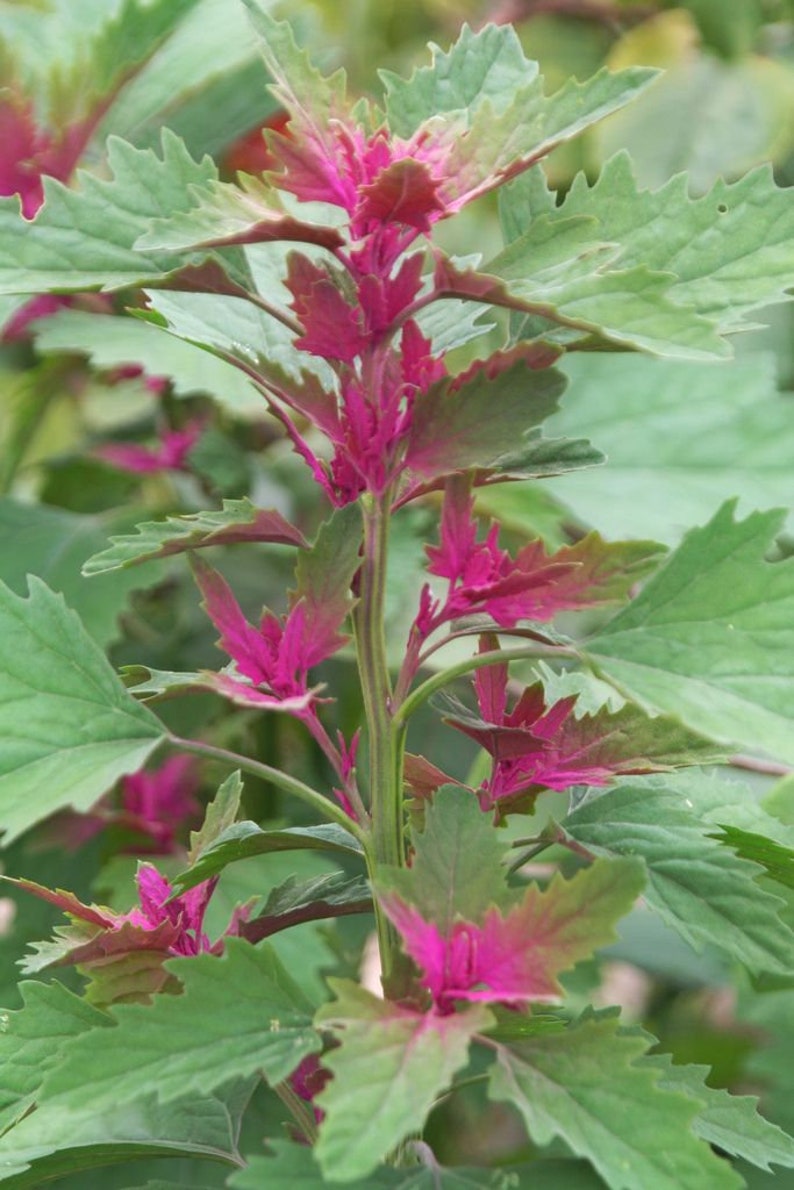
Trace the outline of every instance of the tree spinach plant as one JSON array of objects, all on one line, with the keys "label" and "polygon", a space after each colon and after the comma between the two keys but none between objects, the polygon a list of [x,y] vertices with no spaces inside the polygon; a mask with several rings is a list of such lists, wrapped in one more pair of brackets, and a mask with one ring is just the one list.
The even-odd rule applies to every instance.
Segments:
[{"label": "tree spinach plant", "polygon": [[[794,564],[774,542],[784,519],[775,511],[739,518],[731,502],[674,548],[572,532],[566,542],[520,541],[483,512],[493,488],[597,466],[604,456],[584,438],[543,434],[566,389],[566,356],[584,371],[629,351],[726,370],[733,336],[794,283],[794,209],[765,167],[693,200],[682,176],[653,192],[638,189],[625,154],[557,196],[546,184],[542,158],[652,85],[655,72],[637,67],[569,83],[550,96],[511,27],[463,28],[457,43],[406,78],[384,71],[382,103],[348,100],[342,72],[324,78],[263,0],[244,0],[284,121],[268,133],[266,170],[230,181],[166,130],[159,151],[111,139],[107,176],[45,177],[0,205],[0,283],[11,314],[34,294],[145,293],[132,318],[69,310],[95,338],[127,332],[163,361],[172,343],[205,362],[232,405],[261,404],[313,483],[322,512],[313,525],[244,497],[128,528],[85,563],[86,580],[184,553],[226,664],[180,671],[128,665],[122,679],[64,598],[32,576],[27,594],[0,587],[0,818],[6,848],[46,819],[56,839],[132,831],[141,863],[121,909],[15,874],[8,885],[62,909],[68,922],[24,957],[23,1005],[0,1017],[0,1181],[19,1188],[142,1157],[206,1158],[208,1185],[249,1186],[532,1187],[697,1190],[745,1185],[740,1167],[794,1166],[794,1141],[756,1111],[756,1100],[708,1084],[703,1065],[672,1063],[650,1034],[612,1007],[589,962],[640,912],[764,986],[792,988],[794,942],[787,899],[794,884],[794,814],[776,816],[736,779],[736,769],[794,764]],[[447,1167],[444,1127],[462,1101],[483,1113],[508,1107],[518,1138],[507,1155]],[[495,190],[504,245],[491,259],[445,251],[442,224]],[[223,569],[242,552],[264,571],[290,554],[289,594],[254,623]],[[140,472],[182,466],[202,429],[167,430],[156,450],[108,445],[104,457]],[[172,707],[198,698],[231,708],[223,733],[196,731]],[[222,775],[183,856],[177,830],[195,811],[198,773]],[[424,571],[414,585],[401,574],[404,525],[425,533]],[[281,796],[278,823],[244,816],[249,782]],[[231,898],[224,880],[251,860],[265,882]],[[306,925],[336,945],[305,975]],[[270,753],[263,722],[297,743]],[[659,362],[645,359],[649,407]],[[433,750],[455,732],[459,747]],[[395,589],[401,614],[386,616]]]}]

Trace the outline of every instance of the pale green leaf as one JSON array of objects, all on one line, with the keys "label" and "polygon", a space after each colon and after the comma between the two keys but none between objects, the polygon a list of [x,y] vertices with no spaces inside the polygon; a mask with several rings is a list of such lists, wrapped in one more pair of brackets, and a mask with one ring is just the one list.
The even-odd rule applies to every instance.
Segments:
[{"label": "pale green leaf", "polygon": [[747,313],[781,299],[794,284],[794,215],[788,191],[776,185],[770,167],[764,165],[731,184],[719,180],[707,194],[694,200],[688,197],[686,175],[677,175],[658,191],[639,191],[627,153],[619,153],[604,166],[598,181],[589,188],[583,175],[578,175],[559,210],[549,217],[552,226],[574,215],[598,219],[596,237],[621,246],[614,267],[627,270],[642,265],[653,271],[672,273],[675,279],[668,295],[673,302],[715,320],[723,331],[740,329]]},{"label": "pale green leaf", "polygon": [[113,521],[104,517],[80,514],[39,504],[22,504],[7,498],[0,500],[0,578],[19,595],[27,593],[27,574],[35,574],[53,590],[63,595],[68,604],[80,617],[87,630],[96,642],[105,648],[120,635],[119,616],[125,608],[131,591],[159,582],[161,567],[147,567],[138,574],[105,575],[95,584],[87,583],[80,575],[81,564],[106,540]]},{"label": "pale green leaf", "polygon": [[108,180],[80,172],[77,189],[68,189],[55,180],[45,179],[46,202],[33,222],[22,222],[16,197],[0,200],[0,293],[36,293],[47,289],[69,292],[100,288],[109,289],[149,282],[187,263],[172,254],[142,253],[132,247],[152,219],[193,207],[195,200],[190,186],[202,187],[217,177],[217,168],[207,156],[197,163],[168,129],[163,131],[161,157],[152,150],[138,150],[115,137],[108,142]]},{"label": "pale green leaf", "polygon": [[704,1082],[711,1072],[707,1066],[673,1064],[669,1055],[659,1054],[646,1057],[646,1063],[661,1072],[658,1085],[662,1089],[680,1092],[699,1102],[700,1109],[693,1122],[693,1131],[702,1139],[735,1157],[740,1157],[765,1170],[769,1170],[772,1163],[788,1167],[794,1166],[794,1140],[775,1125],[766,1120],[757,1111],[758,1100],[754,1097],[733,1095],[723,1089],[710,1087]]},{"label": "pale green leaf", "polygon": [[242,542],[277,541],[283,544],[302,545],[304,539],[298,530],[287,523],[277,511],[257,508],[247,497],[240,500],[224,500],[222,509],[167,518],[161,521],[138,524],[135,533],[112,537],[110,547],[90,557],[83,567],[83,574],[93,576],[139,563],[152,558],[159,558],[205,547]]},{"label": "pale green leaf", "polygon": [[361,849],[354,836],[335,824],[324,824],[312,827],[297,827],[278,830],[267,830],[250,821],[242,821],[227,826],[203,849],[198,859],[174,879],[183,890],[192,887],[218,873],[230,864],[258,855],[281,851],[304,850],[327,850],[360,855]]},{"label": "pale green leaf", "polygon": [[111,369],[131,365],[143,367],[148,374],[168,378],[178,398],[206,392],[232,414],[245,417],[261,417],[264,407],[262,396],[239,369],[198,346],[167,333],[161,328],[137,318],[93,314],[67,308],[37,323],[36,348],[43,353],[77,352],[87,355],[97,369]]},{"label": "pale green leaf", "polygon": [[764,558],[783,522],[783,513],[754,513],[741,523],[734,520],[732,504],[726,504],[704,528],[693,529],[639,595],[585,644],[584,652],[598,672],[649,709],[674,714],[695,730],[722,742],[767,752],[781,760],[794,761],[794,561],[767,563]]},{"label": "pale green leaf", "polygon": [[671,781],[669,787],[656,779],[643,781],[635,779],[620,782],[616,788],[582,803],[562,822],[563,831],[578,843],[597,855],[641,857],[649,873],[644,899],[698,951],[706,944],[715,946],[752,970],[790,974],[794,966],[794,934],[778,915],[784,902],[758,886],[754,879],[764,871],[758,865],[739,858],[709,836],[714,826],[702,820],[693,801]]},{"label": "pale green leaf", "polygon": [[256,948],[235,938],[228,939],[222,958],[207,954],[169,961],[166,968],[182,982],[184,991],[178,996],[159,996],[150,1005],[120,1005],[112,1013],[117,1027],[95,1032],[71,1044],[45,1083],[41,1100],[64,1107],[79,1105],[81,1111],[133,1101],[154,1092],[162,1104],[193,1094],[204,1095],[225,1084],[260,1071],[274,1084],[288,1077],[304,1057],[319,1050],[321,1042],[311,1025],[310,1010],[301,992],[266,943]]},{"label": "pale green leaf", "polygon": [[201,856],[218,838],[224,831],[233,825],[239,812],[244,788],[239,769],[229,775],[221,784],[211,802],[207,805],[202,826],[198,831],[190,831],[190,845],[187,858],[189,863],[194,864]]},{"label": "pale green leaf", "polygon": [[726,498],[737,496],[743,509],[794,505],[794,474],[790,465],[794,449],[794,421],[789,398],[776,393],[773,357],[752,354],[720,367],[704,363],[645,359],[632,354],[567,354],[561,366],[571,380],[560,409],[546,422],[548,434],[584,434],[609,453],[607,466],[549,483],[548,489],[586,522],[597,519],[597,527],[612,537],[650,536],[665,543],[677,543],[685,530],[707,519]]},{"label": "pale green leaf", "polygon": [[316,1022],[336,1031],[340,1044],[323,1058],[334,1077],[316,1099],[326,1114],[315,1151],[320,1168],[331,1179],[351,1181],[369,1174],[403,1138],[421,1128],[437,1096],[446,1089],[457,1071],[466,1064],[470,1040],[475,1033],[483,1031],[494,1019],[484,1005],[446,1016],[413,1011],[382,1000],[350,981],[331,980],[338,999],[320,1009]]},{"label": "pale green leaf", "polygon": [[0,767],[0,827],[6,831],[6,843],[58,809],[71,806],[85,811],[122,776],[140,768],[165,734],[160,722],[125,691],[100,649],[83,628],[78,617],[38,579],[30,577],[30,597],[22,599],[0,584],[0,736],[4,740]]},{"label": "pale green leaf", "polygon": [[618,1031],[617,1017],[585,1017],[562,1032],[548,1033],[510,1047],[497,1045],[497,1062],[492,1068],[489,1093],[494,1100],[511,1102],[521,1114],[533,1140],[543,1146],[560,1137],[576,1155],[588,1158],[611,1190],[638,1190],[639,1186],[662,1190],[732,1190],[743,1185],[741,1178],[689,1130],[698,1108],[690,1098],[662,1087],[657,1069],[641,1060],[651,1039]]}]

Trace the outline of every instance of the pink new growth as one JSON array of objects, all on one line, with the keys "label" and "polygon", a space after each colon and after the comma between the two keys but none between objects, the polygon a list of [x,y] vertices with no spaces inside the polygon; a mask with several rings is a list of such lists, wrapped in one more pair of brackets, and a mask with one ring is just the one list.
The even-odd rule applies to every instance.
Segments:
[{"label": "pink new growth", "polygon": [[203,421],[194,420],[180,430],[166,430],[160,435],[158,447],[151,449],[132,443],[108,443],[96,448],[93,454],[121,470],[133,473],[155,473],[167,470],[188,470],[188,455],[196,444],[204,427]]},{"label": "pink new growth", "polygon": [[419,911],[391,893],[380,898],[385,911],[402,936],[405,949],[423,971],[425,983],[440,1013],[453,1012],[455,1000],[498,1002],[513,1006],[533,1001],[549,1001],[559,998],[560,989],[549,968],[542,922],[529,920],[525,906],[519,905],[504,916],[494,907],[487,911],[481,924],[457,920],[446,935],[437,925],[424,919]]},{"label": "pink new growth", "polygon": [[197,815],[200,809],[196,796],[198,781],[194,763],[189,757],[175,756],[168,759],[157,769],[141,771],[124,778],[121,785],[121,799],[125,823],[151,838],[153,851],[164,855],[176,850],[177,831],[189,820]]},{"label": "pink new growth", "polygon": [[117,919],[119,923],[127,921],[146,930],[155,930],[165,923],[170,923],[177,932],[169,948],[172,954],[190,956],[213,949],[208,937],[203,932],[203,919],[218,878],[214,877],[175,897],[170,882],[151,864],[140,864],[136,878],[139,896],[140,907]]}]

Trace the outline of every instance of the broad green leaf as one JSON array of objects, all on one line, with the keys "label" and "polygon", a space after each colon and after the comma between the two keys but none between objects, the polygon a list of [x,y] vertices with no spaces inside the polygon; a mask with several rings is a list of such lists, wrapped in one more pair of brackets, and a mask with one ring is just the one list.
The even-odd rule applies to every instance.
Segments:
[{"label": "broad green leaf", "polygon": [[475,367],[461,380],[439,382],[417,397],[406,451],[406,465],[421,479],[430,479],[475,467],[498,467],[509,470],[522,434],[555,412],[566,381],[558,371],[519,357],[517,361],[493,377],[487,365]]},{"label": "broad green leaf", "polygon": [[510,1046],[497,1046],[497,1061],[492,1068],[489,1094],[493,1099],[510,1102],[521,1114],[534,1142],[543,1146],[560,1137],[576,1155],[587,1158],[612,1190],[636,1190],[640,1186],[659,1190],[728,1190],[742,1186],[742,1179],[690,1130],[698,1105],[684,1095],[663,1088],[657,1069],[641,1061],[651,1039],[619,1032],[617,1018],[586,1016],[563,1032],[550,1033]]},{"label": "broad green leaf", "polygon": [[4,1132],[26,1114],[34,1104],[45,1074],[59,1062],[66,1040],[83,1032],[110,1024],[110,1019],[56,982],[46,984],[23,980],[19,985],[24,1007],[13,1012],[0,1012],[0,1133]]},{"label": "broad green leaf", "polygon": [[58,809],[71,806],[85,811],[123,775],[138,770],[166,733],[157,719],[126,692],[99,648],[83,628],[78,617],[38,579],[30,577],[30,596],[24,600],[0,584],[0,734],[4,741],[0,772],[0,827],[5,830],[6,843]]},{"label": "broad green leaf", "polygon": [[661,1089],[681,1092],[700,1102],[700,1109],[692,1124],[695,1134],[717,1148],[736,1157],[740,1157],[765,1170],[769,1170],[771,1163],[789,1167],[794,1166],[794,1140],[758,1113],[756,1097],[731,1095],[726,1090],[709,1086],[704,1082],[711,1072],[707,1066],[673,1064],[669,1054],[649,1055],[644,1062],[661,1072],[658,1085]]},{"label": "broad green leaf", "polygon": [[755,513],[740,523],[734,520],[732,504],[725,505],[704,528],[692,530],[635,600],[585,643],[583,653],[600,674],[649,709],[675,714],[692,728],[718,741],[764,751],[784,761],[794,761],[794,562],[767,563],[764,558],[784,520],[781,512]]},{"label": "broad green leaf", "polygon": [[267,830],[250,821],[242,821],[226,827],[203,849],[198,859],[174,879],[182,890],[193,887],[221,871],[230,864],[257,855],[280,851],[303,850],[328,850],[360,855],[361,849],[354,836],[335,824],[326,824],[305,828],[297,827],[278,830]]},{"label": "broad green leaf", "polygon": [[110,1094],[94,1109],[83,1111],[76,1096],[73,1106],[42,1104],[0,1139],[0,1181],[11,1181],[10,1190],[37,1190],[59,1176],[141,1158],[190,1157],[239,1164],[237,1144],[242,1115],[250,1094],[250,1083],[243,1097],[238,1089],[212,1096],[195,1097],[163,1108],[152,1096],[118,1107]]},{"label": "broad green leaf", "polygon": [[130,364],[143,367],[149,374],[169,378],[176,396],[183,397],[206,392],[232,414],[244,417],[261,417],[264,407],[262,396],[240,370],[206,350],[167,333],[161,328],[137,318],[93,314],[67,308],[37,324],[36,348],[43,353],[79,352],[88,356],[95,368],[112,369]]},{"label": "broad green leaf", "polygon": [[723,332],[742,328],[747,313],[781,299],[791,287],[794,270],[794,217],[787,190],[776,185],[770,166],[760,167],[735,182],[718,181],[704,197],[689,199],[686,175],[679,174],[655,192],[638,190],[627,153],[619,153],[604,166],[599,179],[589,188],[583,175],[578,175],[559,210],[549,217],[552,227],[572,216],[586,216],[598,220],[597,238],[621,246],[614,267],[627,270],[642,265],[655,272],[667,272],[676,277],[668,295],[673,302],[716,321]]},{"label": "broad green leaf", "polygon": [[[529,1165],[500,1167],[496,1169],[458,1167],[446,1168],[436,1164],[398,1169],[382,1166],[362,1179],[344,1183],[352,1190],[603,1190],[603,1184],[585,1163],[560,1160],[543,1160]],[[316,1190],[320,1187],[340,1184],[324,1179],[311,1148],[273,1140],[268,1147],[274,1151],[274,1157],[253,1156],[248,1159],[248,1168],[232,1175],[226,1184],[233,1190]]]},{"label": "broad green leaf", "polygon": [[323,1060],[334,1076],[316,1099],[325,1114],[315,1152],[323,1173],[334,1180],[349,1181],[369,1175],[398,1143],[411,1133],[421,1129],[436,1097],[448,1087],[456,1072],[466,1064],[470,1040],[475,1033],[483,1031],[493,1019],[483,1005],[445,1016],[418,1012],[381,1000],[350,981],[330,980],[338,999],[320,1009],[316,1022],[337,1032],[340,1045],[326,1054]]},{"label": "broad green leaf", "polygon": [[773,357],[757,355],[743,357],[723,367],[693,362],[657,360],[652,362],[636,355],[568,354],[561,366],[571,380],[560,409],[547,423],[548,434],[583,434],[608,451],[608,465],[549,484],[547,488],[585,522],[597,520],[598,528],[610,536],[649,536],[667,543],[677,543],[685,530],[706,520],[727,497],[739,496],[741,509],[794,505],[794,482],[790,462],[794,448],[794,431],[789,398],[776,393]]},{"label": "broad green leaf", "polygon": [[276,511],[257,508],[248,498],[237,500],[224,500],[222,510],[195,513],[137,525],[135,533],[112,537],[110,547],[91,557],[83,566],[83,574],[92,576],[130,566],[146,560],[211,546],[245,542],[274,542],[299,546],[305,544],[303,536]]},{"label": "broad green leaf", "polygon": [[106,540],[113,521],[106,517],[80,514],[39,504],[23,504],[8,498],[0,500],[0,578],[19,595],[27,593],[27,574],[35,574],[53,590],[63,595],[68,604],[80,617],[91,637],[105,648],[120,635],[118,617],[125,608],[131,591],[151,585],[160,580],[160,567],[149,567],[136,574],[104,576],[95,584],[89,584],[79,576],[81,564]]},{"label": "broad green leaf", "polygon": [[441,295],[473,299],[522,311],[567,329],[554,338],[590,341],[595,334],[597,344],[614,343],[656,354],[687,359],[711,359],[729,356],[730,349],[709,319],[675,304],[670,296],[671,274],[651,271],[645,264],[623,269],[611,268],[617,253],[615,246],[600,239],[596,222],[585,217],[573,217],[556,224],[549,215],[542,215],[532,222],[527,232],[479,269],[463,271],[446,262],[436,276]]},{"label": "broad green leaf", "polygon": [[648,870],[648,885],[644,893],[645,900],[698,951],[706,944],[717,947],[754,971],[769,971],[789,975],[794,967],[794,935],[778,915],[783,902],[758,886],[754,879],[764,871],[757,865],[737,857],[710,837],[711,824],[702,820],[693,802],[671,782],[667,788],[656,779],[647,781],[627,780],[614,789],[582,804],[563,821],[562,828],[574,840],[597,855],[629,855],[643,858]]},{"label": "broad green leaf", "polygon": [[196,163],[177,138],[166,129],[163,133],[161,157],[151,150],[138,150],[115,137],[108,142],[108,180],[78,173],[79,186],[72,190],[51,179],[45,179],[46,202],[33,222],[22,223],[16,198],[0,200],[0,293],[36,293],[48,289],[69,292],[100,288],[109,289],[149,282],[178,268],[183,261],[171,254],[138,252],[133,246],[153,218],[193,207],[195,200],[190,186],[202,187],[217,177],[217,168],[208,157]]},{"label": "broad green leaf", "polygon": [[267,944],[256,948],[234,938],[228,940],[222,958],[207,954],[167,962],[167,967],[183,984],[182,995],[157,997],[151,1005],[120,1005],[112,1012],[117,1027],[94,1032],[67,1048],[58,1066],[45,1081],[42,1099],[55,1106],[101,1109],[107,1102],[129,1103],[154,1091],[162,1104],[193,1094],[204,1095],[235,1079],[242,1079],[260,1070],[274,1084],[288,1077],[304,1057],[319,1050],[321,1041],[311,1025],[310,1011],[300,991]]},{"label": "broad green leaf", "polygon": [[450,933],[456,917],[476,922],[492,904],[506,908],[512,906],[518,898],[516,890],[508,889],[504,862],[507,846],[495,829],[489,816],[483,813],[475,796],[469,791],[457,786],[450,785],[441,787],[427,806],[423,832],[412,831],[414,858],[410,869],[388,869],[387,886],[421,910],[423,917],[436,924],[445,935]]}]

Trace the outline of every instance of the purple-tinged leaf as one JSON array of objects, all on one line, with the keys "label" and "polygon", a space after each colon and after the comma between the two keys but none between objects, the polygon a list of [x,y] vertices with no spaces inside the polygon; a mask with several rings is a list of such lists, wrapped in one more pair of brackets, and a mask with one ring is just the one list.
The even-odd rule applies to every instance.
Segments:
[{"label": "purple-tinged leaf", "polygon": [[393,1148],[410,1133],[420,1130],[437,1097],[447,1089],[458,1070],[466,1064],[471,1037],[487,1028],[494,1018],[480,1005],[445,1017],[434,1012],[422,1013],[382,1000],[350,981],[330,980],[338,999],[320,1009],[316,1023],[333,1030],[340,1044],[323,1056],[323,1063],[334,1075],[315,1101],[325,1114],[314,1154],[325,1175],[335,1180],[360,1178],[373,1171]]},{"label": "purple-tinged leaf", "polygon": [[[423,981],[441,1012],[452,1012],[455,1000],[499,1002],[514,1006],[562,999],[562,989],[556,976],[615,938],[614,923],[631,909],[645,882],[643,864],[630,860],[617,864],[598,861],[566,882],[558,872],[545,890],[530,884],[519,903],[505,913],[492,905],[478,921],[462,920],[457,913],[441,927],[389,889],[390,875],[378,895],[383,908],[402,936],[405,949],[423,971]],[[402,887],[411,888],[408,879]],[[421,897],[420,887],[413,893]]]},{"label": "purple-tinged leaf", "polygon": [[254,944],[276,933],[306,922],[326,920],[344,916],[372,912],[372,896],[367,881],[360,877],[349,879],[340,871],[299,882],[294,876],[272,891],[262,911],[239,925],[239,936]]}]

